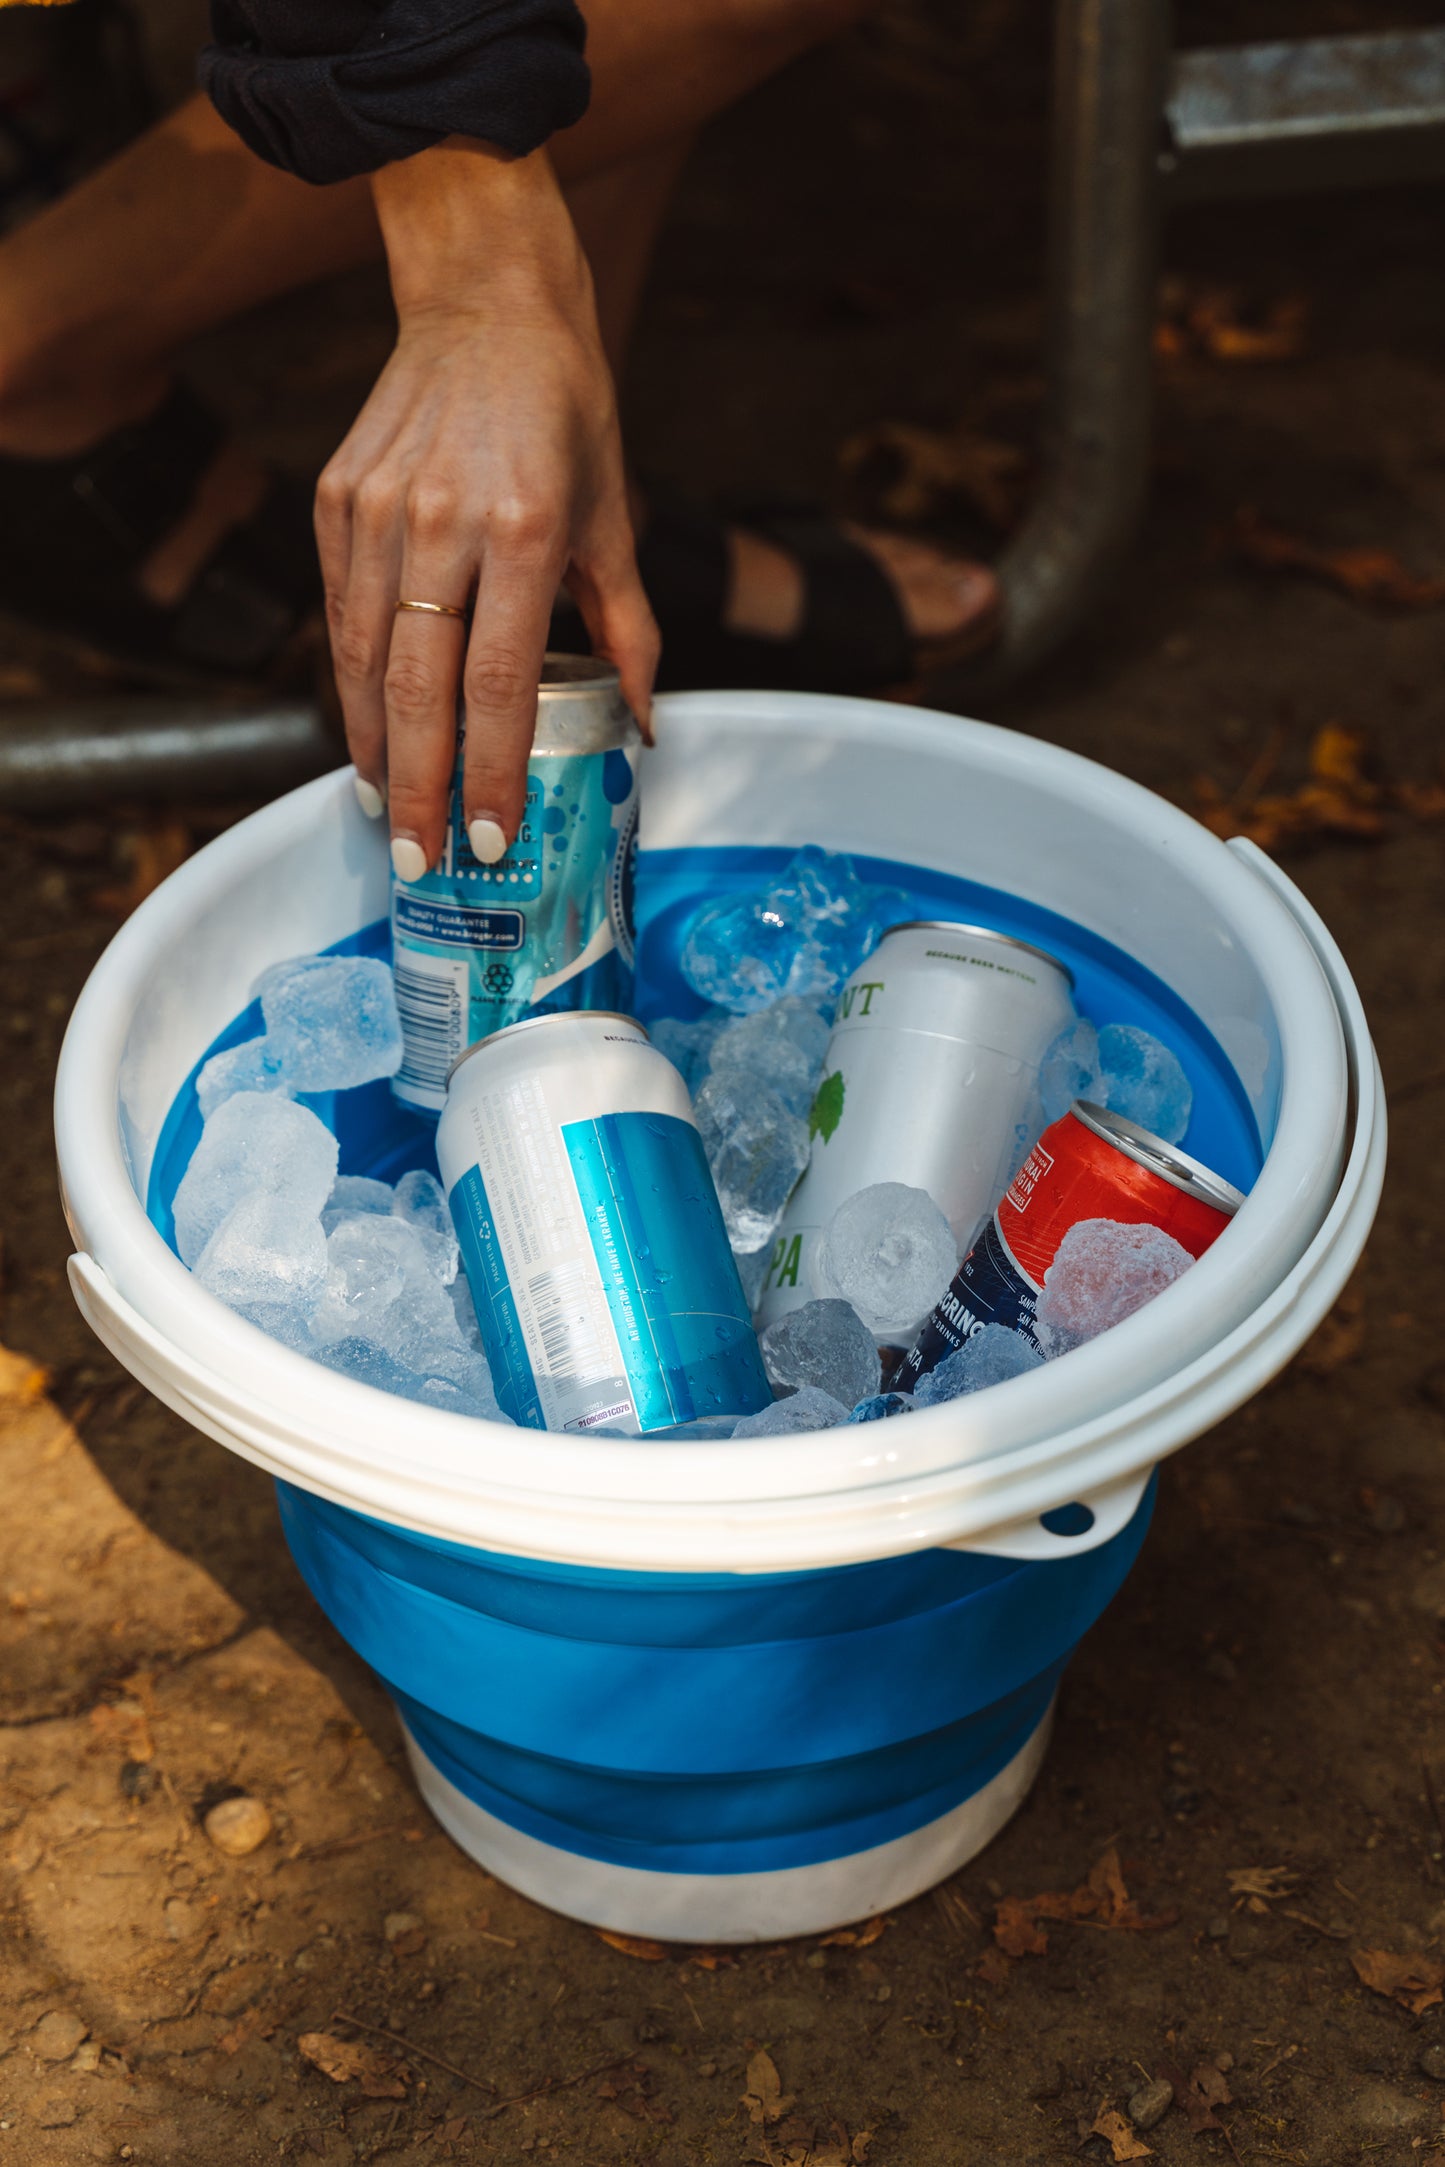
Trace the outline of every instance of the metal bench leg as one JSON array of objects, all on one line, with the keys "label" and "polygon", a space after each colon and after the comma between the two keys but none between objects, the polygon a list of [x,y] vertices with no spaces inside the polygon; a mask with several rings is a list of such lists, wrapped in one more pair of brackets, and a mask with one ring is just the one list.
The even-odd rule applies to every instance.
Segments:
[{"label": "metal bench leg", "polygon": [[1167,0],[1060,0],[1057,8],[1048,275],[1047,396],[1039,487],[1028,518],[1000,561],[1005,621],[1000,643],[975,666],[949,674],[939,690],[960,703],[991,692],[1036,667],[1079,625],[1118,566],[1135,533],[1147,492],[1161,139],[1172,28]]}]

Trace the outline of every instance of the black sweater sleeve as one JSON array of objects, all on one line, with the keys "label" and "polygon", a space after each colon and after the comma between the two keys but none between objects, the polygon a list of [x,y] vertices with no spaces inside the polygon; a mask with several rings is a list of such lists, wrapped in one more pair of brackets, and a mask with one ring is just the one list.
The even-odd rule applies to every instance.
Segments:
[{"label": "black sweater sleeve", "polygon": [[584,56],[585,24],[574,0],[211,0],[213,42],[200,55],[200,81],[223,117],[258,155],[312,183],[338,182],[412,154],[454,133],[482,138],[515,155],[529,152],[584,113],[591,84]]}]

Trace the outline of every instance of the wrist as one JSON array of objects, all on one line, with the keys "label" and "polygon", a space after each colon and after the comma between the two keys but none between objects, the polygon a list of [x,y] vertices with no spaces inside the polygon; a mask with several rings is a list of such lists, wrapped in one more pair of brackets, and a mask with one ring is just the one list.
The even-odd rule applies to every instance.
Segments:
[{"label": "wrist", "polygon": [[393,296],[399,317],[440,306],[467,308],[508,291],[535,292],[538,285],[586,288],[586,268],[557,179],[544,149],[519,159],[473,139],[454,137],[373,174],[373,193],[387,255]]}]

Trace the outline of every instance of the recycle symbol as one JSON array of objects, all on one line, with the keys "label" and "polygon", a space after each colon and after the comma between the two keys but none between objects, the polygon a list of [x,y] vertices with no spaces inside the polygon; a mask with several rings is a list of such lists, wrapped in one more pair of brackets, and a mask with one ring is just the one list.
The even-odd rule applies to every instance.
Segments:
[{"label": "recycle symbol", "polygon": [[512,991],[514,983],[514,973],[510,966],[501,962],[493,962],[487,966],[483,974],[483,987],[486,992],[497,997],[504,997]]}]

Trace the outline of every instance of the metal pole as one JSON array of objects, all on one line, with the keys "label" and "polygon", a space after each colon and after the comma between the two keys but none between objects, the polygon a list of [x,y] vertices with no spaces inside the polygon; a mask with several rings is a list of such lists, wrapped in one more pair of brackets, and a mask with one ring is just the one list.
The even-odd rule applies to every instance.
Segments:
[{"label": "metal pole", "polygon": [[1147,496],[1160,156],[1171,30],[1168,0],[1060,0],[1057,9],[1048,265],[1047,394],[1039,488],[1027,520],[1000,561],[1004,622],[1001,640],[978,664],[945,675],[940,690],[956,705],[997,689],[1041,664],[1085,618],[1131,544]]},{"label": "metal pole", "polygon": [[146,698],[0,710],[0,808],[18,811],[58,811],[95,802],[131,798],[205,799],[270,796],[341,764],[346,755],[316,707],[306,703],[207,710],[169,699]]}]

